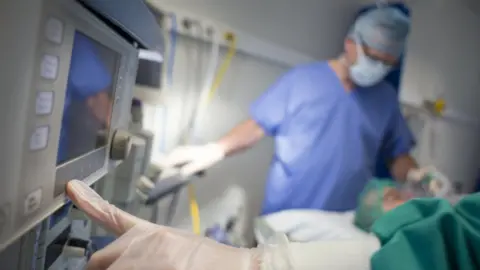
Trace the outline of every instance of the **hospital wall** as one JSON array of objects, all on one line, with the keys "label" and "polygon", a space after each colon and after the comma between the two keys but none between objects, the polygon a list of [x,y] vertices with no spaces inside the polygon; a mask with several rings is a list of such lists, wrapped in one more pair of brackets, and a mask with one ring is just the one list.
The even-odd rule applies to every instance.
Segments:
[{"label": "hospital wall", "polygon": [[415,1],[412,5],[412,29],[407,50],[406,62],[400,95],[402,102],[412,108],[421,108],[424,101],[441,98],[446,101],[445,117],[439,118],[428,117],[425,113],[416,113],[410,123],[417,122],[414,128],[417,134],[418,146],[415,153],[420,163],[425,165],[433,164],[456,184],[462,192],[471,192],[475,186],[478,177],[480,165],[480,107],[477,102],[480,98],[480,34],[480,9],[475,9],[470,5],[472,1],[462,1],[440,0],[438,1]]},{"label": "hospital wall", "polygon": [[362,0],[304,0],[300,1],[282,0],[188,0],[149,0],[160,6],[165,6],[188,11],[200,16],[224,23],[235,28],[246,32],[254,36],[262,38],[270,42],[308,55],[316,59],[325,59],[340,52],[342,48],[342,42],[344,35],[362,4]]}]

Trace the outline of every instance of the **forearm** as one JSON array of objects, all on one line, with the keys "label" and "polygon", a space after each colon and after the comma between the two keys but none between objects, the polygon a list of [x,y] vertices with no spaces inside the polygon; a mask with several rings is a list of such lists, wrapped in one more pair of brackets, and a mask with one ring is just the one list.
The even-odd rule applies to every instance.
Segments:
[{"label": "forearm", "polygon": [[391,163],[391,173],[394,178],[399,181],[405,181],[407,180],[407,176],[410,170],[418,168],[418,165],[414,158],[409,155],[410,154],[406,154],[398,157]]},{"label": "forearm", "polygon": [[265,133],[261,127],[254,121],[254,120],[250,119],[245,121],[238,125],[234,128],[225,136],[218,141],[218,143],[224,150],[226,156],[242,151],[251,147],[264,137]]}]

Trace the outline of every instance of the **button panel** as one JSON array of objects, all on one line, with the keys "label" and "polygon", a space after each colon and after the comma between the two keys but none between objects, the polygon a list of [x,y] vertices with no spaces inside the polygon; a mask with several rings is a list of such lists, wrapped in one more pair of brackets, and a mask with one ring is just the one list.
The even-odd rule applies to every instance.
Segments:
[{"label": "button panel", "polygon": [[49,127],[47,126],[39,126],[41,127],[37,127],[33,133],[30,138],[30,150],[35,151],[43,149],[47,147],[48,143],[49,131]]},{"label": "button panel", "polygon": [[27,196],[24,203],[24,215],[27,216],[33,213],[40,208],[40,207],[42,200],[42,191],[41,189],[37,189],[29,194]]},{"label": "button panel", "polygon": [[53,109],[54,93],[53,91],[42,91],[44,92],[39,92],[37,93],[36,102],[36,107],[35,112],[36,110],[36,115],[47,115],[51,114]]},{"label": "button panel", "polygon": [[41,69],[40,74],[41,72],[41,77],[45,79],[54,80],[57,78],[59,66],[59,58],[56,56],[48,55],[44,55],[42,59],[41,65]]},{"label": "button panel", "polygon": [[47,40],[56,44],[61,44],[63,39],[63,27],[64,29],[63,23],[59,20],[55,18],[52,17],[47,20],[45,28],[45,36]]},{"label": "button panel", "polygon": [[[52,16],[47,18],[44,27],[44,34],[43,39],[50,42],[45,45],[52,51],[53,49],[53,54],[44,54],[40,60],[40,78],[48,80],[52,83],[58,78],[59,73],[60,57],[56,56],[54,50],[59,48],[51,44],[61,45],[64,37],[64,22]],[[55,91],[37,91],[35,99],[35,116],[45,116],[53,114]],[[48,125],[44,126],[37,126],[31,136],[29,142],[29,150],[32,151],[44,150],[48,145],[50,129]],[[46,89],[50,88],[48,85]],[[43,89],[46,86],[42,86]]]}]

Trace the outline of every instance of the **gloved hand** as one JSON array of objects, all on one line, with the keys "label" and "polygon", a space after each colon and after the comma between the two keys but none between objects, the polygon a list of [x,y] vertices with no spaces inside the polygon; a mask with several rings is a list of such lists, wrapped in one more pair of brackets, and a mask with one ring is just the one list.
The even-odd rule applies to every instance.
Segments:
[{"label": "gloved hand", "polygon": [[117,208],[101,198],[98,194],[82,182],[74,180],[67,184],[67,193],[74,203],[96,222],[120,237],[107,247],[93,254],[87,266],[87,270],[188,270],[192,269],[219,270],[229,269],[234,270],[260,270],[261,263],[265,263],[268,256],[261,256],[267,252],[257,249],[245,249],[229,247],[215,242],[209,239],[192,235],[188,233],[157,225],[135,217]]},{"label": "gloved hand", "polygon": [[449,180],[443,175],[433,166],[428,166],[426,167],[413,169],[409,170],[407,176],[407,180],[415,183],[424,184],[428,187],[428,191],[434,195],[439,197],[443,197],[449,192],[451,188],[451,184]]},{"label": "gloved hand", "polygon": [[188,177],[198,172],[205,170],[214,165],[218,162],[224,159],[226,154],[225,151],[220,144],[215,143],[211,143],[201,146],[183,146],[176,149],[161,160],[158,165],[161,167],[166,169],[174,167],[181,166],[180,172],[183,177]]}]

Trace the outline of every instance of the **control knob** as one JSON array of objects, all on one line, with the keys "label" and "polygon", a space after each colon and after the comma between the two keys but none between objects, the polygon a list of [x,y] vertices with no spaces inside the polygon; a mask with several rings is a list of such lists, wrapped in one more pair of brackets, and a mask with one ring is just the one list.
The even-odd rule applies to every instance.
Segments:
[{"label": "control knob", "polygon": [[115,160],[124,160],[129,154],[131,147],[132,142],[132,138],[131,134],[127,131],[121,129],[117,129],[114,133],[112,137],[110,153],[110,159]]}]

